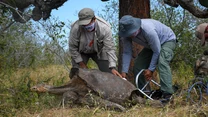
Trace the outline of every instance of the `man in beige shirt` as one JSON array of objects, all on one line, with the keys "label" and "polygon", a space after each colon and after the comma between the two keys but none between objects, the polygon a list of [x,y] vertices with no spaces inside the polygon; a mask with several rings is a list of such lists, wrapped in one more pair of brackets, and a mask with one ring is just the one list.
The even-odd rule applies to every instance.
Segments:
[{"label": "man in beige shirt", "polygon": [[109,72],[120,77],[122,76],[119,73],[116,69],[116,65],[117,59],[116,52],[115,54],[116,48],[113,39],[110,24],[103,19],[99,17],[95,16],[94,12],[92,9],[88,8],[83,8],[78,14],[79,18],[78,20],[74,22],[71,26],[69,41],[69,49],[72,59],[72,67],[75,68],[87,68],[87,63],[90,58],[98,65],[99,70],[103,71],[104,72]]}]

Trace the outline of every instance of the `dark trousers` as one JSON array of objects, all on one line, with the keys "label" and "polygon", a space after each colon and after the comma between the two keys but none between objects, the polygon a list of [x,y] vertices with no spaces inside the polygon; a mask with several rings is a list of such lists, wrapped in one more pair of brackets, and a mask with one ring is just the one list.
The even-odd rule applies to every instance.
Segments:
[{"label": "dark trousers", "polygon": [[[81,53],[81,57],[82,57],[84,64],[85,62],[86,66],[90,58],[96,63],[100,71],[104,72],[108,72],[111,73],[111,70],[109,68],[109,64],[108,60],[102,60],[98,59],[97,53],[89,54],[87,54]],[[79,68],[78,62],[77,64],[72,58],[72,67],[75,68]]]}]

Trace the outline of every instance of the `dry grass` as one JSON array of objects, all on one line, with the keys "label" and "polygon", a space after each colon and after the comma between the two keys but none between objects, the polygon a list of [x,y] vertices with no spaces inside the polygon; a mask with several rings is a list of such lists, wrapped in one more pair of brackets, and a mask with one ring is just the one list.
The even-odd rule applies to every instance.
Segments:
[{"label": "dry grass", "polygon": [[62,109],[64,108],[59,108],[45,109],[40,112],[37,112],[33,114],[28,113],[27,109],[20,112],[18,112],[16,116],[19,117],[206,117],[208,113],[208,109],[207,105],[202,106],[199,108],[194,106],[190,106],[186,105],[187,106],[181,106],[179,105],[175,108],[173,108],[169,105],[164,108],[144,107],[140,107],[137,105],[130,109],[125,112],[122,112],[108,111],[98,107],[96,108],[79,107],[75,108],[68,108]]},{"label": "dry grass", "polygon": [[[14,109],[15,115],[17,117],[204,117],[208,116],[208,105],[204,104],[200,107],[196,105],[190,105],[186,100],[186,90],[188,82],[187,83],[188,79],[193,77],[193,73],[192,75],[190,70],[183,74],[179,73],[174,73],[173,81],[181,86],[181,90],[175,95],[174,102],[165,106],[164,108],[153,108],[155,107],[136,105],[129,109],[125,112],[119,112],[106,110],[100,107],[89,108],[88,106],[82,107],[69,107],[63,108],[56,103],[59,102],[59,98],[55,97],[55,99],[50,102],[51,106],[48,107],[46,103],[45,105],[41,100],[44,95],[39,95],[36,100],[35,105],[28,105],[18,109],[18,111],[14,108],[10,108],[11,110]],[[68,76],[69,73],[61,66],[48,66],[44,68],[32,69],[19,69],[18,71],[14,72],[8,76],[9,75],[2,75],[4,79],[1,79],[7,87],[12,87],[9,85],[14,85],[18,86],[19,80],[24,76],[31,80],[29,84],[34,85],[43,81],[49,84],[56,85],[62,85],[63,83],[67,83],[69,79]],[[5,78],[11,78],[9,80]],[[11,80],[13,83],[15,84],[11,84]],[[5,93],[0,95],[6,95]],[[50,101],[52,100],[47,100]]]}]

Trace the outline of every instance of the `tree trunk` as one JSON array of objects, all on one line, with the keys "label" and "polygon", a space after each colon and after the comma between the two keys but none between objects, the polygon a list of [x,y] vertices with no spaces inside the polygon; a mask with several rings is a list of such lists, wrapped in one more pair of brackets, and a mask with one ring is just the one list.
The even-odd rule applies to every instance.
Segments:
[{"label": "tree trunk", "polygon": [[[119,0],[119,20],[122,16],[127,15],[131,15],[135,17],[142,18],[150,18],[150,1],[148,0]],[[138,54],[142,49],[143,47],[133,42],[133,52],[132,59],[130,64],[129,71],[127,77],[128,80],[134,84],[134,79],[133,70],[134,60]],[[122,43],[119,37],[119,54],[118,69],[120,73],[122,69],[122,56],[123,48]]]}]

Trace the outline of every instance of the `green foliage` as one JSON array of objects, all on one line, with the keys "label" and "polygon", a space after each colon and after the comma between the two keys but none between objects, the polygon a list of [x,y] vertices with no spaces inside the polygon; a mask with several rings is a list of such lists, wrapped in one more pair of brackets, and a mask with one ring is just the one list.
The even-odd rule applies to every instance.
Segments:
[{"label": "green foliage", "polygon": [[11,25],[8,30],[3,33],[3,36],[0,37],[0,45],[2,45],[0,50],[0,54],[2,61],[1,69],[7,69],[21,67],[25,67],[32,66],[33,62],[34,64],[38,55],[39,56],[40,55],[40,51],[39,49],[40,45],[35,41],[35,37],[30,33],[34,31],[31,29],[31,25],[29,22],[25,25],[19,25],[18,23],[16,24]]},{"label": "green foliage", "polygon": [[179,66],[180,65],[184,63],[189,66],[192,67],[198,57],[203,54],[203,52],[205,49],[205,47],[201,47],[199,40],[195,38],[195,29],[197,25],[201,22],[205,22],[201,19],[199,19],[195,17],[188,12],[180,8],[173,8],[163,4],[158,4],[154,3],[156,4],[152,4],[151,16],[152,18],[160,21],[168,26],[173,30],[176,35],[178,41],[176,49],[174,53],[175,53],[174,60],[173,58],[173,63],[171,64],[174,70],[177,70]]},{"label": "green foliage", "polygon": [[[51,19],[50,21],[41,23],[41,22],[36,23],[32,22],[28,22],[25,24],[14,23],[7,28],[7,30],[0,30],[0,32],[3,31],[2,36],[0,36],[0,64],[0,69],[20,68],[27,67],[34,67],[47,65],[52,64],[59,64],[70,65],[69,55],[66,51],[66,46],[68,46],[67,41],[65,34],[65,23],[54,19],[53,22]],[[5,23],[10,24],[6,22],[8,21],[4,19],[3,22],[0,27],[4,27]]]},{"label": "green foliage", "polygon": [[[7,25],[8,25],[8,23],[12,21],[11,14],[11,13],[8,8],[7,8],[4,6],[0,5],[0,22],[1,26],[5,26],[4,27],[0,27],[0,33],[2,29]],[[1,36],[1,32],[0,34]]]},{"label": "green foliage", "polygon": [[174,66],[178,66],[177,69],[174,70],[174,77],[175,77],[174,81],[175,83],[181,85],[179,86],[183,86],[184,89],[186,89],[188,85],[188,82],[192,79],[194,78],[194,71],[192,66],[188,65],[184,62],[182,62],[178,63],[180,62],[176,63],[178,62],[174,63],[177,64]]},{"label": "green foliage", "polygon": [[1,73],[1,78],[2,82],[0,82],[0,87],[2,97],[1,95],[0,98],[0,111],[1,115],[6,116],[14,116],[17,110],[22,108],[26,108],[31,105],[31,106],[35,104],[34,103],[37,97],[37,95],[33,95],[29,90],[29,87],[31,79],[28,77],[29,73],[22,74],[22,75],[17,82],[14,82],[14,79],[11,78],[9,74],[11,73],[7,72],[9,73],[3,72],[5,73]]},{"label": "green foliage", "polygon": [[54,19],[48,20],[45,22],[40,22],[35,24],[37,25],[34,25],[34,28],[37,28],[42,30],[37,32],[40,33],[44,32],[44,34],[45,35],[41,36],[42,44],[42,60],[41,64],[47,65],[50,64],[61,64],[65,65],[69,72],[69,68],[66,66],[71,64],[70,61],[70,57],[67,49],[68,45],[68,37],[66,33],[66,30],[65,23],[60,21],[56,18],[52,18]]}]

